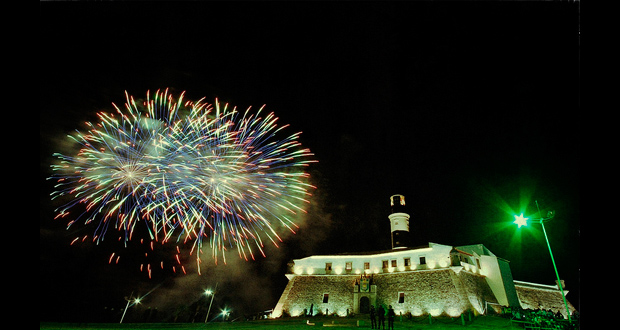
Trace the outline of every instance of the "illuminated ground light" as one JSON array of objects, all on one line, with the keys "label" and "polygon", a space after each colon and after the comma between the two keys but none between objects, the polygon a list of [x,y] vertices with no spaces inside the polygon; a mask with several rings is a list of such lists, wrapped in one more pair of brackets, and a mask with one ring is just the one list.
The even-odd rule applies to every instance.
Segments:
[{"label": "illuminated ground light", "polygon": [[448,307],[450,308],[446,308],[445,311],[450,317],[457,317],[461,315],[463,311],[464,310],[454,307]]},{"label": "illuminated ground light", "polygon": [[292,317],[301,316],[301,315],[303,311],[302,309],[298,308],[293,308],[290,313],[290,314]]},{"label": "illuminated ground light", "polygon": [[423,310],[419,307],[418,306],[414,306],[411,311],[411,314],[414,316],[421,316],[423,314]]},{"label": "illuminated ground light", "polygon": [[432,304],[428,307],[428,313],[435,317],[441,315],[443,311],[443,306],[441,306],[436,303]]},{"label": "illuminated ground light", "polygon": [[442,309],[438,308],[431,308],[433,309],[429,309],[429,314],[430,314],[435,317],[440,316],[442,313]]}]

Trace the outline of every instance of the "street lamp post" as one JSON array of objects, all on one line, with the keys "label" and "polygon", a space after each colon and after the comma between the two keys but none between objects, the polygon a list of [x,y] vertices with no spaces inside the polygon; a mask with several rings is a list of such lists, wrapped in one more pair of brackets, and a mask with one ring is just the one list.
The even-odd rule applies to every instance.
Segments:
[{"label": "street lamp post", "polygon": [[[123,313],[121,319],[119,323],[122,323],[128,308],[131,307],[128,305],[132,302],[131,297],[133,295],[133,291],[129,298],[125,299],[127,300],[127,303]],[[140,302],[140,298],[137,298],[133,300],[134,304],[139,304]]]},{"label": "street lamp post", "polygon": [[[553,218],[555,213],[549,211],[547,218],[543,218],[537,201],[536,199],[535,201],[540,219],[532,219],[538,221],[542,228],[543,232],[551,258],[557,280],[557,284],[560,289],[565,306],[569,322],[571,322],[570,310],[569,310],[567,302],[557,268],[551,248],[546,231],[544,224],[544,222],[549,220]],[[515,219],[514,223],[518,225],[519,229],[522,226],[527,225],[528,218],[525,218],[522,212],[520,216],[514,215]]]},{"label": "street lamp post", "polygon": [[216,283],[215,290],[211,291],[212,290],[206,290],[204,294],[211,295],[211,298],[207,314],[205,319],[205,323],[209,322],[208,321],[208,319],[210,312],[210,311],[212,304],[215,293],[216,292],[218,283]]},{"label": "street lamp post", "polygon": [[130,301],[131,300],[127,299],[127,303],[121,318],[119,323],[122,323],[125,316],[127,310],[129,306]]}]

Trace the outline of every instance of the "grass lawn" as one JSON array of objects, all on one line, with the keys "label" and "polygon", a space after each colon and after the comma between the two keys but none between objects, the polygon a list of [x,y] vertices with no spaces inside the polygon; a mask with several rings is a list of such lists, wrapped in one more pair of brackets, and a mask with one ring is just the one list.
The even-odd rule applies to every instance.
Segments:
[{"label": "grass lawn", "polygon": [[[179,329],[194,329],[241,330],[245,329],[252,330],[269,330],[273,329],[294,330],[302,329],[306,330],[319,329],[332,330],[349,329],[370,329],[370,321],[366,318],[343,318],[323,317],[305,318],[300,317],[269,320],[217,323],[204,324],[200,323],[136,323],[114,324],[107,323],[103,324],[90,323],[86,324],[54,323],[40,323],[40,329],[56,330],[60,329],[67,330],[96,330],[127,329],[150,330]],[[400,321],[396,319],[394,326],[394,330],[401,329],[439,330],[448,329],[522,329],[518,326],[511,326],[508,319],[492,316],[479,316],[462,326],[460,318],[434,318],[433,323],[429,324],[428,318],[420,318]],[[308,320],[315,325],[306,325]],[[360,326],[356,325],[360,321]]]}]

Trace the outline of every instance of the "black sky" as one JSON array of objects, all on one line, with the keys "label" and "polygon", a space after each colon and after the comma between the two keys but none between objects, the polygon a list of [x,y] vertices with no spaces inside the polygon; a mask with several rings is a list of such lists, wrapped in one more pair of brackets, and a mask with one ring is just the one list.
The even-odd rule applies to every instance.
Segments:
[{"label": "black sky", "polygon": [[[89,3],[41,2],[40,7],[41,104],[40,108],[41,236],[41,320],[85,319],[109,304],[124,304],[122,296],[166,283],[150,296],[155,300],[173,299],[175,290],[197,291],[219,279],[230,278],[223,303],[251,300],[248,287],[266,287],[269,293],[255,306],[238,306],[251,311],[273,308],[287,280],[283,275],[288,260],[314,254],[389,249],[389,195],[404,194],[412,217],[411,229],[416,243],[434,242],[450,245],[483,244],[499,256],[510,260],[514,279],[552,284],[556,278],[540,230],[523,231],[520,244],[515,243],[513,226],[503,226],[511,217],[500,209],[501,201],[517,210],[524,195],[532,196],[527,212],[535,213],[534,198],[545,208],[554,208],[558,216],[546,226],[561,276],[566,279],[570,301],[579,302],[580,254],[579,168],[581,143],[581,114],[579,102],[579,4],[562,2],[419,2],[257,3],[235,2],[173,2]],[[71,237],[53,217],[48,177],[51,158],[64,136],[93,118],[95,112],[124,102],[124,91],[136,96],[167,87],[190,98],[220,99],[242,109],[264,105],[297,131],[303,131],[301,142],[313,151],[319,163],[309,168],[317,188],[308,217],[297,234],[290,237],[266,259],[251,263],[230,262],[195,281],[164,275],[150,282],[130,265],[108,266],[106,247],[68,246]]]}]

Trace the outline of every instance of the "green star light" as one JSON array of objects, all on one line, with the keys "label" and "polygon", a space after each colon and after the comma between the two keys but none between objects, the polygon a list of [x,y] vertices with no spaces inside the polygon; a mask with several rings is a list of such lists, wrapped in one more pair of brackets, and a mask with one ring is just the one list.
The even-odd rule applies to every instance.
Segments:
[{"label": "green star light", "polygon": [[522,212],[520,215],[514,215],[515,220],[513,223],[517,224],[519,229],[522,226],[527,226],[527,221],[529,218],[524,217]]}]

